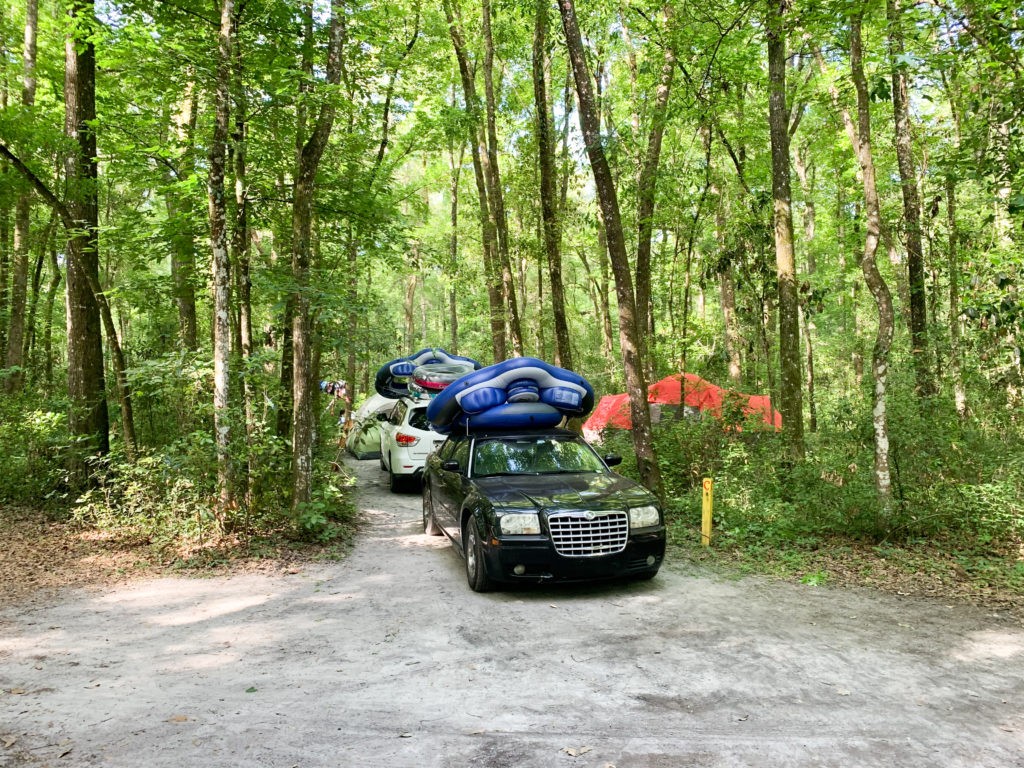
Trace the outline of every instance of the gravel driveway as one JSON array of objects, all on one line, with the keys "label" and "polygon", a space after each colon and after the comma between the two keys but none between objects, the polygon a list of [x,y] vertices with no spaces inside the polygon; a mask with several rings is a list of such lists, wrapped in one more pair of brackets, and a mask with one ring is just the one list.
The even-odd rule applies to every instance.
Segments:
[{"label": "gravel driveway", "polygon": [[480,595],[468,590],[458,555],[441,539],[422,535],[418,495],[391,495],[376,462],[352,462],[368,526],[347,560],[287,574],[201,579],[164,578],[88,591],[65,591],[55,599],[0,608],[0,766],[241,766],[373,768],[549,768],[681,768],[685,766],[993,766],[1024,766],[1024,629],[980,610],[931,602],[746,579],[733,582],[693,575],[684,565],[671,563],[649,584],[530,588]]}]

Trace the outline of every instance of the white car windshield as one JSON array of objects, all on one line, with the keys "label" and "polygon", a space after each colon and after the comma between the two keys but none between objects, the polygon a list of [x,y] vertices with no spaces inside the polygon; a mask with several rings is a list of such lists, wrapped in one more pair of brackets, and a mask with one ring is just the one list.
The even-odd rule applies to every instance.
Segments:
[{"label": "white car windshield", "polygon": [[473,471],[474,476],[514,475],[525,474],[591,473],[607,471],[604,464],[594,451],[580,439],[548,436],[480,439],[475,444]]}]

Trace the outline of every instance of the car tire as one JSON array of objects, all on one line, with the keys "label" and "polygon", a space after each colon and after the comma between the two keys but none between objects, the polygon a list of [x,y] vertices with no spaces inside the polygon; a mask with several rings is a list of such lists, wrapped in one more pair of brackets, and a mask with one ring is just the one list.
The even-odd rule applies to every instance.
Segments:
[{"label": "car tire", "polygon": [[473,591],[481,593],[491,591],[493,584],[487,573],[482,542],[479,535],[475,521],[471,517],[467,520],[463,534],[463,542],[468,584]]},{"label": "car tire", "polygon": [[422,492],[422,505],[423,527],[425,535],[437,536],[441,535],[442,531],[435,521],[431,491],[428,483],[424,480]]},{"label": "car tire", "polygon": [[388,470],[389,490],[393,493],[399,493],[402,489],[402,479],[389,468]]}]

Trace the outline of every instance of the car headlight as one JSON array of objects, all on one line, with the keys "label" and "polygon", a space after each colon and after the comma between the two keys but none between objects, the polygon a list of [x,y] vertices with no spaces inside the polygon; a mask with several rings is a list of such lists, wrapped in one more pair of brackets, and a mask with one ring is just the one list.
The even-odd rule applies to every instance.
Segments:
[{"label": "car headlight", "polygon": [[499,519],[500,528],[503,534],[514,535],[535,535],[540,533],[540,528],[538,515],[534,513],[514,513],[502,515]]},{"label": "car headlight", "polygon": [[653,527],[659,525],[660,521],[660,516],[658,508],[652,505],[647,506],[632,508],[629,511],[630,528],[640,528]]}]

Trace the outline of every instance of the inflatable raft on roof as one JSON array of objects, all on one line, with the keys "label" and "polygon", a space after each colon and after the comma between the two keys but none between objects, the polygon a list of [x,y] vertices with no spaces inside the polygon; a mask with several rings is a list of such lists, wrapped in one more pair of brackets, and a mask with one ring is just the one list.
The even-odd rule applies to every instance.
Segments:
[{"label": "inflatable raft on roof", "polygon": [[441,390],[453,381],[464,375],[481,367],[479,362],[470,358],[451,354],[440,348],[425,348],[409,356],[392,360],[381,367],[376,374],[375,389],[380,395],[393,399],[397,399],[415,394],[431,395]]},{"label": "inflatable raft on roof", "polygon": [[427,417],[437,432],[446,433],[458,428],[477,431],[507,429],[538,429],[556,426],[565,418],[586,416],[594,406],[594,391],[587,380],[575,373],[549,364],[536,358],[523,357],[509,360],[469,373],[451,384],[433,399],[427,409]]}]

